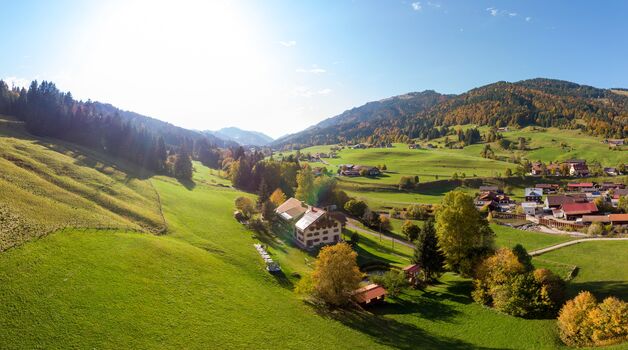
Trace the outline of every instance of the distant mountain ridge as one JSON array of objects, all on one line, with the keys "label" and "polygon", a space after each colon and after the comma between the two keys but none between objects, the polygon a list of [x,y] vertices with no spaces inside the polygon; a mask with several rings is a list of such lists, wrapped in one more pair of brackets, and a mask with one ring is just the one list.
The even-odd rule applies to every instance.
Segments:
[{"label": "distant mountain ridge", "polygon": [[228,140],[236,142],[241,145],[260,146],[265,146],[271,143],[274,139],[267,135],[260,132],[244,130],[236,127],[228,127],[215,131],[205,131],[204,133],[207,135],[213,135],[225,140]]},{"label": "distant mountain ridge", "polygon": [[357,142],[403,142],[416,138],[426,139],[439,136],[434,134],[435,128],[464,124],[470,124],[503,126],[510,125],[517,126],[536,125],[545,127],[580,128],[591,134],[609,137],[624,138],[628,133],[628,95],[621,89],[602,89],[554,79],[537,78],[513,83],[502,81],[473,89],[458,95],[445,95],[429,90],[418,93],[411,93],[365,104],[323,121],[300,132],[277,139],[272,145],[279,148],[290,148],[350,141]]}]

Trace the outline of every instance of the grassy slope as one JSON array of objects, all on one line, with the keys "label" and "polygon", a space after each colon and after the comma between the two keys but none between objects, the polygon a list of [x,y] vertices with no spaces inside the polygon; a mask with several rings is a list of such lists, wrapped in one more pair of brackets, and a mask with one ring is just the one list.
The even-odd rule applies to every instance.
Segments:
[{"label": "grassy slope", "polygon": [[142,179],[132,167],[122,165],[106,157],[81,148],[57,141],[33,138],[24,131],[22,125],[11,118],[0,116],[0,194],[0,208],[4,216],[11,216],[10,223],[0,229],[0,251],[29,239],[61,227],[108,227],[159,230],[163,225],[157,200],[157,194],[149,180]]},{"label": "grassy slope", "polygon": [[600,242],[592,241],[578,244],[547,253],[533,259],[535,265],[551,268],[557,265],[575,265],[579,267],[578,274],[568,285],[568,292],[572,296],[584,289],[589,290],[601,297],[612,295],[628,300],[628,259],[628,241],[618,241]]},{"label": "grassy slope", "polygon": [[571,240],[578,239],[567,235],[549,234],[537,232],[526,231],[495,224],[491,224],[491,227],[496,234],[495,241],[496,246],[512,248],[518,243],[523,245],[526,250],[530,251],[547,247]]}]

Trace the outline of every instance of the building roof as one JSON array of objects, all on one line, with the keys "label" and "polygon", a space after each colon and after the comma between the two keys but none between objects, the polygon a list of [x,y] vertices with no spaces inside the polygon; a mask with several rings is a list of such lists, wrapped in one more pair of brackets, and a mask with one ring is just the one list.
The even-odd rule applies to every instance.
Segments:
[{"label": "building roof", "polygon": [[542,197],[543,193],[543,189],[541,188],[525,188],[525,197],[531,196]]},{"label": "building roof", "polygon": [[560,186],[557,184],[547,184],[543,183],[545,184],[537,184],[536,183],[535,188],[548,189],[557,188]]},{"label": "building roof", "polygon": [[305,230],[324,215],[326,211],[322,209],[313,207],[304,214],[302,218],[297,221],[295,225],[296,229]]},{"label": "building roof", "polygon": [[296,198],[289,198],[274,211],[283,218],[287,220],[291,220],[296,218],[300,216],[307,211],[308,207]]},{"label": "building roof", "polygon": [[365,303],[370,301],[370,300],[384,296],[387,294],[386,290],[382,286],[375,284],[370,284],[366,286],[358,289],[354,291],[353,296],[354,300],[359,303]]},{"label": "building roof", "polygon": [[611,214],[608,216],[611,222],[628,222],[628,214]]},{"label": "building roof", "polygon": [[595,203],[564,203],[561,208],[566,215],[572,215],[589,214],[599,211]]},{"label": "building roof", "polygon": [[405,266],[402,270],[407,273],[415,273],[421,270],[420,266],[417,264],[413,264],[411,265]]},{"label": "building roof", "polygon": [[569,183],[567,186],[571,188],[589,188],[594,186],[594,184],[589,182],[587,183]]},{"label": "building roof", "polygon": [[606,223],[611,221],[609,217],[604,215],[585,215],[582,217],[582,221],[585,222],[599,222]]},{"label": "building roof", "polygon": [[586,164],[580,163],[571,163],[572,166],[575,171],[588,171],[588,166]]},{"label": "building roof", "polygon": [[575,195],[549,195],[546,197],[546,201],[548,205],[548,206],[552,207],[553,206],[560,206],[566,203],[572,203],[581,202],[586,200],[586,195],[584,194],[577,194]]}]

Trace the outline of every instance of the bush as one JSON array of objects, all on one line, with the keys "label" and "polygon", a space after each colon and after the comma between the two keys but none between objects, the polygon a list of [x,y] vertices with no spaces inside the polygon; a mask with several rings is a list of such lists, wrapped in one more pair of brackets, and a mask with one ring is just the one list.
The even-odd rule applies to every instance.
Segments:
[{"label": "bush", "polygon": [[596,299],[590,292],[584,291],[573,299],[568,301],[560,311],[558,318],[558,324],[561,341],[570,346],[603,346],[620,343],[628,340],[628,303],[613,297],[606,298],[602,303],[598,304]]},{"label": "bush", "polygon": [[247,218],[250,218],[255,212],[255,204],[253,200],[247,197],[238,197],[235,201],[236,208],[242,212]]},{"label": "bush", "polygon": [[408,176],[402,176],[400,179],[399,184],[399,188],[400,190],[405,189],[414,189],[418,183],[418,177]]},{"label": "bush", "polygon": [[407,240],[411,241],[415,241],[419,236],[421,232],[421,231],[420,227],[409,220],[406,220],[402,226],[402,235],[403,233]]},{"label": "bush", "polygon": [[429,206],[425,205],[415,204],[413,204],[408,207],[405,216],[407,219],[422,220],[426,220],[429,215]]},{"label": "bush", "polygon": [[379,276],[374,276],[372,279],[373,282],[382,285],[387,291],[389,296],[393,297],[398,295],[408,284],[407,280],[403,271],[386,271],[383,275]]},{"label": "bush", "polygon": [[345,211],[351,215],[359,218],[363,216],[368,207],[366,203],[363,201],[359,201],[354,199],[350,199],[352,200],[347,201],[344,206]]}]

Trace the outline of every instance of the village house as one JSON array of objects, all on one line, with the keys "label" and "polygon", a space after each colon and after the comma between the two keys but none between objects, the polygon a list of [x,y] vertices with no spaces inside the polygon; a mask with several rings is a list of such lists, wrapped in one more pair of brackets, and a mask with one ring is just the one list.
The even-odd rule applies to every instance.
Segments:
[{"label": "village house", "polygon": [[605,167],[603,170],[606,175],[611,176],[616,176],[621,175],[617,169],[618,168],[612,167]]},{"label": "village house", "polygon": [[532,164],[531,171],[531,175],[536,176],[541,176],[546,174],[546,169],[541,162],[535,162]]},{"label": "village house", "polygon": [[411,265],[405,266],[402,270],[404,273],[406,278],[410,284],[416,284],[417,281],[419,277],[419,275],[421,271],[421,267],[417,264],[413,264]]},{"label": "village house", "polygon": [[502,193],[498,193],[491,191],[487,191],[479,193],[475,200],[475,206],[479,209],[486,208],[493,211],[507,211],[512,202],[508,196]]},{"label": "village house", "polygon": [[606,141],[610,148],[616,148],[624,145],[624,143],[625,143],[623,139],[610,139],[606,140]]},{"label": "village house", "polygon": [[534,201],[535,202],[525,202],[521,203],[521,206],[525,215],[534,216],[536,216],[538,207],[538,202]]},{"label": "village house", "polygon": [[568,160],[562,163],[569,165],[569,175],[571,176],[580,177],[584,177],[589,175],[589,170],[585,160],[575,159],[571,159],[573,160]]},{"label": "village house", "polygon": [[610,221],[612,225],[616,226],[617,225],[628,225],[628,213],[624,214],[612,214],[608,215]]},{"label": "village house", "polygon": [[358,143],[358,144],[352,146],[349,148],[356,149],[366,149],[367,147],[368,146],[362,143]]},{"label": "village house", "polygon": [[560,173],[560,165],[556,163],[549,163],[546,167],[548,176],[549,175],[556,176],[562,175]]},{"label": "village house", "polygon": [[365,176],[377,176],[381,174],[380,169],[376,167],[360,165],[347,164],[345,165],[339,165],[339,174],[345,176],[360,176],[364,173]]},{"label": "village house", "polygon": [[567,203],[563,204],[559,210],[555,212],[555,217],[563,218],[567,220],[574,220],[581,219],[585,215],[590,215],[594,214],[598,212],[597,206],[593,203],[585,202],[587,203]]},{"label": "village house", "polygon": [[569,183],[567,186],[567,191],[576,192],[590,192],[594,190],[595,190],[595,184],[590,182],[585,182],[581,183]]},{"label": "village house", "polygon": [[301,248],[311,248],[319,245],[336,243],[340,241],[343,224],[342,220],[338,216],[328,212],[320,208],[310,207],[306,213],[296,222],[294,229],[294,235],[295,241]]},{"label": "village house", "polygon": [[353,292],[353,300],[359,304],[364,305],[370,304],[374,302],[378,302],[383,301],[386,295],[387,295],[387,291],[381,286],[377,284],[370,284],[358,289]]},{"label": "village house", "polygon": [[544,209],[548,210],[560,208],[563,204],[568,203],[582,203],[587,202],[586,196],[585,194],[573,193],[575,194],[561,195],[550,195],[546,196],[544,203]]},{"label": "village house", "polygon": [[293,222],[299,219],[310,207],[295,198],[290,198],[275,209],[275,213],[283,220],[287,222]]},{"label": "village house", "polygon": [[556,193],[559,189],[559,185],[557,184],[537,184],[536,183],[535,188],[539,188],[542,189],[544,195],[545,194],[549,194]]},{"label": "village house", "polygon": [[539,188],[525,188],[524,195],[526,202],[531,202],[542,203],[543,189]]},{"label": "village house", "polygon": [[611,203],[612,206],[616,208],[619,204],[619,201],[621,197],[628,196],[628,189],[617,188],[612,190]]},{"label": "village house", "polygon": [[409,144],[408,147],[410,149],[419,149],[421,148],[419,144]]},{"label": "village house", "polygon": [[509,128],[507,127],[501,127],[497,128],[497,131],[500,132],[508,132],[509,130]]}]

